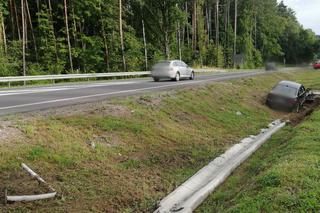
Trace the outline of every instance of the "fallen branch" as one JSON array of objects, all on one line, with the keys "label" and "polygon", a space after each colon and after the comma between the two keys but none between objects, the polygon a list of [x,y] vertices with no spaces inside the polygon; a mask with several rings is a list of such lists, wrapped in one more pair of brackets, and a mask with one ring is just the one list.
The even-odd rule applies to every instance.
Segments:
[{"label": "fallen branch", "polygon": [[55,192],[54,188],[50,186],[47,182],[31,169],[26,165],[27,164],[22,163],[22,168],[27,172],[41,184],[43,184],[49,188],[50,192],[48,193],[36,195],[27,195],[9,196],[7,194],[7,189],[5,189],[5,196],[4,201],[6,205],[7,203],[8,202],[29,201],[33,201],[47,199],[55,197],[57,193]]},{"label": "fallen branch", "polygon": [[29,195],[13,196],[6,196],[6,200],[10,202],[27,201],[33,201],[47,199],[55,197],[56,193],[57,192],[53,192],[53,193],[42,194],[36,195]]},{"label": "fallen branch", "polygon": [[32,177],[37,179],[39,183],[42,183],[47,186],[50,190],[50,191],[55,192],[54,188],[52,188],[49,184],[45,183],[47,182],[43,180],[45,179],[42,179],[39,175],[29,168],[26,164],[22,163],[22,168],[29,173]]}]

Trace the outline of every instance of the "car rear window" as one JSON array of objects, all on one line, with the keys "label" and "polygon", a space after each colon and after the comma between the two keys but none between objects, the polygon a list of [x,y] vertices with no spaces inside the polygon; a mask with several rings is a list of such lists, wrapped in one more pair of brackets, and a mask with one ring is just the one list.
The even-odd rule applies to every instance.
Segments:
[{"label": "car rear window", "polygon": [[275,94],[287,97],[296,97],[297,93],[297,89],[295,88],[283,85],[277,85],[277,86],[273,88],[272,93]]},{"label": "car rear window", "polygon": [[154,67],[166,67],[170,66],[170,63],[172,62],[168,61],[165,61],[157,63]]}]

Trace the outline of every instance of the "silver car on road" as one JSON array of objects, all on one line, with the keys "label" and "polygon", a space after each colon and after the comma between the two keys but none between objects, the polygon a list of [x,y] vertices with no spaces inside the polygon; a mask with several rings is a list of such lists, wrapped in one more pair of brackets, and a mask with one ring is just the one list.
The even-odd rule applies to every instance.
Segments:
[{"label": "silver car on road", "polygon": [[169,60],[165,61],[161,61],[157,63],[157,64],[153,66],[151,74],[152,78],[157,82],[161,79],[171,79],[176,81],[180,81],[180,79],[188,79],[192,80],[195,78],[195,74],[194,70],[182,61],[180,60]]}]

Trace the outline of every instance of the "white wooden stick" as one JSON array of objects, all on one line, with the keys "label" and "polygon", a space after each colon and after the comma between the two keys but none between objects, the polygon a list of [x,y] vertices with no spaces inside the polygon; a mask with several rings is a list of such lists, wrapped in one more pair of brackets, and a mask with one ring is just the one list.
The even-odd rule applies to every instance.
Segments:
[{"label": "white wooden stick", "polygon": [[55,197],[57,193],[55,191],[50,185],[46,183],[44,179],[42,178],[25,164],[23,162],[22,164],[22,168],[29,173],[32,177],[36,179],[41,183],[45,184],[52,192],[44,194],[34,195],[30,195],[12,196],[8,196],[5,188],[5,202],[6,204],[8,200],[10,202],[27,201],[31,201],[47,199]]},{"label": "white wooden stick", "polygon": [[29,173],[32,177],[37,179],[39,182],[46,183],[39,175],[29,168],[26,164],[23,163],[21,164],[23,169]]},{"label": "white wooden stick", "polygon": [[29,168],[26,164],[23,163],[21,164],[23,169],[29,173],[33,178],[35,178],[40,182],[48,186],[51,191],[55,192],[55,190],[48,184],[44,181],[44,179],[39,176],[39,175]]},{"label": "white wooden stick", "polygon": [[28,201],[33,201],[47,199],[55,197],[56,193],[57,192],[53,192],[53,193],[42,194],[36,195],[30,195],[14,196],[6,196],[6,200],[10,202]]}]

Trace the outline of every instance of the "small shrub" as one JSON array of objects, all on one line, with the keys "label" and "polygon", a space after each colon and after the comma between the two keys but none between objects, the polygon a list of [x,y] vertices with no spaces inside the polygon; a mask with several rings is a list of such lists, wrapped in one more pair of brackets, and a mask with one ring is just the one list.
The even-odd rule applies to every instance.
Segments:
[{"label": "small shrub", "polygon": [[280,185],[281,183],[281,179],[279,174],[275,172],[272,171],[268,173],[260,178],[259,177],[258,184],[262,187],[276,187]]}]

